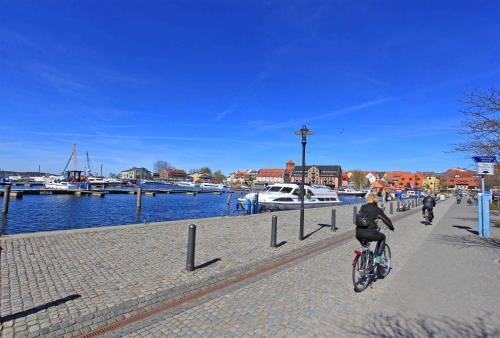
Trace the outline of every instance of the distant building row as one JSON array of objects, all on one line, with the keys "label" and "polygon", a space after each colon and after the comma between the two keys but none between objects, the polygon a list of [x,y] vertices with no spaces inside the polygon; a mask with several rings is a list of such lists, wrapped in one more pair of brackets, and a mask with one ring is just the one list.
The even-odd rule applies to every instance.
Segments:
[{"label": "distant building row", "polygon": [[288,161],[285,166],[285,168],[264,168],[257,171],[250,170],[246,171],[238,171],[231,174],[226,181],[231,184],[243,184],[247,182],[254,182],[270,184],[279,183],[300,183],[302,179],[302,173],[304,170],[305,180],[305,184],[314,184],[327,185],[333,188],[338,188],[341,182],[342,172],[341,167],[337,165],[314,165],[306,166],[303,170],[302,166],[296,166],[293,161]]},{"label": "distant building row", "polygon": [[200,182],[213,182],[214,180],[212,176],[203,173],[199,173],[187,174],[184,170],[173,168],[166,168],[162,170],[159,174],[151,172],[145,168],[138,168],[134,167],[132,168],[121,172],[120,178],[126,180],[153,179],[158,179],[167,181],[172,182],[187,181]]},{"label": "distant building row", "polygon": [[[264,168],[257,171],[253,170],[239,171],[232,173],[226,178],[226,183],[230,185],[238,185],[251,184],[255,182],[270,184],[279,183],[300,183],[302,179],[302,172],[304,171],[306,184],[315,184],[326,185],[334,188],[354,186],[361,182],[354,182],[359,180],[360,174],[362,179],[361,186],[370,188],[374,190],[395,190],[418,189],[435,192],[443,190],[477,190],[480,186],[480,180],[473,171],[457,168],[450,169],[444,173],[440,174],[429,172],[421,172],[413,173],[405,171],[381,172],[372,172],[348,171],[344,173],[339,165],[311,165],[304,168],[295,165],[294,161],[288,161],[283,168]],[[121,172],[121,179],[160,179],[172,182],[180,181],[211,182],[215,181],[210,175],[199,173],[187,174],[184,170],[172,168],[163,169],[159,174],[152,173],[145,168],[138,168],[134,167]]]},{"label": "distant building row", "polygon": [[[435,192],[443,190],[477,190],[480,185],[480,179],[474,176],[476,172],[458,168],[453,168],[441,174],[420,172],[414,173],[405,171],[385,172],[361,172],[362,177],[367,181],[365,185],[374,190],[394,190],[417,189]],[[351,171],[353,172],[347,172],[342,176],[343,186],[350,186],[354,185],[353,179],[355,174],[359,175],[359,172]]]}]

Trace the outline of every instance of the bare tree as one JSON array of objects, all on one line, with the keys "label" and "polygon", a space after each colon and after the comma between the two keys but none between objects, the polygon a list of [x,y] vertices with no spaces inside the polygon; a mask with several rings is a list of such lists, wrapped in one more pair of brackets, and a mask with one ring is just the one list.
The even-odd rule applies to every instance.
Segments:
[{"label": "bare tree", "polygon": [[154,163],[154,172],[159,173],[163,170],[166,169],[172,168],[171,164],[166,161],[162,160],[159,160]]},{"label": "bare tree", "polygon": [[198,172],[202,174],[206,174],[207,175],[212,176],[212,170],[208,167],[203,167],[199,169]]},{"label": "bare tree", "polygon": [[464,116],[460,133],[464,135],[465,139],[460,143],[454,145],[452,151],[463,152],[472,155],[485,155],[498,156],[500,153],[500,91],[494,88],[487,90],[477,90],[467,94],[463,102],[465,106],[461,111]]},{"label": "bare tree", "polygon": [[359,189],[368,185],[368,181],[363,172],[358,170],[353,170],[355,171],[352,171],[351,181],[353,182],[356,189]]},{"label": "bare tree", "polygon": [[220,170],[216,170],[218,171],[215,171],[213,175],[215,180],[218,182],[223,182],[226,178],[226,177]]}]

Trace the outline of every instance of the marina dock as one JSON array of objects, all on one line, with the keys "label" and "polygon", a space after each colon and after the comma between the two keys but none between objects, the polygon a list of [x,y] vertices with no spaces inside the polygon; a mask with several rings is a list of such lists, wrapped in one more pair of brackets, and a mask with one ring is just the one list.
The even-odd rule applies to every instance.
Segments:
[{"label": "marina dock", "polygon": [[[19,189],[11,190],[11,197],[16,197],[24,195],[63,195],[86,196],[98,196],[102,197],[107,194],[137,194],[137,189],[117,189],[95,190],[64,190],[40,188],[42,189]],[[201,194],[215,194],[234,193],[233,191],[211,190],[206,189],[200,190],[167,189],[142,189],[142,193],[146,195],[154,196],[157,194],[188,194],[192,195]],[[3,196],[4,190],[0,189],[0,196]]]}]

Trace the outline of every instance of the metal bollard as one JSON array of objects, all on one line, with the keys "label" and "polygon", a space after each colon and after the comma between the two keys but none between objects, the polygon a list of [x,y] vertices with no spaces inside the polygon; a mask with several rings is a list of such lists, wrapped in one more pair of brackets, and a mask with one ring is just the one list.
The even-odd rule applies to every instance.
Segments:
[{"label": "metal bollard", "polygon": [[393,204],[391,201],[390,206],[390,214],[393,214]]},{"label": "metal bollard", "polygon": [[401,210],[400,209],[400,201],[397,201],[397,211]]},{"label": "metal bollard", "polygon": [[194,271],[195,269],[195,252],[196,230],[196,225],[192,224],[189,225],[188,236],[187,257],[186,266],[186,270],[189,271]]},{"label": "metal bollard", "polygon": [[272,219],[271,238],[271,246],[272,248],[276,248],[277,246],[277,216],[273,214]]},{"label": "metal bollard", "polygon": [[140,186],[137,190],[137,204],[136,206],[138,210],[141,209],[142,203],[142,189]]},{"label": "metal bollard", "polygon": [[336,223],[336,209],[332,209],[331,218],[331,229],[332,231],[336,231],[337,230]]},{"label": "metal bollard", "polygon": [[354,206],[353,209],[353,224],[357,223],[356,222],[357,206]]},{"label": "metal bollard", "polygon": [[7,214],[8,213],[10,197],[11,186],[10,185],[6,185],[4,188],[3,201],[2,213],[5,214]]}]

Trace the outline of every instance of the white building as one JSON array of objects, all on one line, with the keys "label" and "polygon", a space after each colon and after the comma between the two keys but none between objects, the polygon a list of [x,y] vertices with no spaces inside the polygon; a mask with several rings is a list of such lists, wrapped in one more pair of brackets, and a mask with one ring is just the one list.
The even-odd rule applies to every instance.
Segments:
[{"label": "white building", "polygon": [[374,183],[378,178],[374,173],[370,172],[368,172],[365,176],[368,181],[369,181],[370,185]]},{"label": "white building", "polygon": [[120,174],[121,179],[150,179],[152,176],[150,171],[144,168],[139,168],[133,167],[133,168],[121,172],[121,176]]}]

